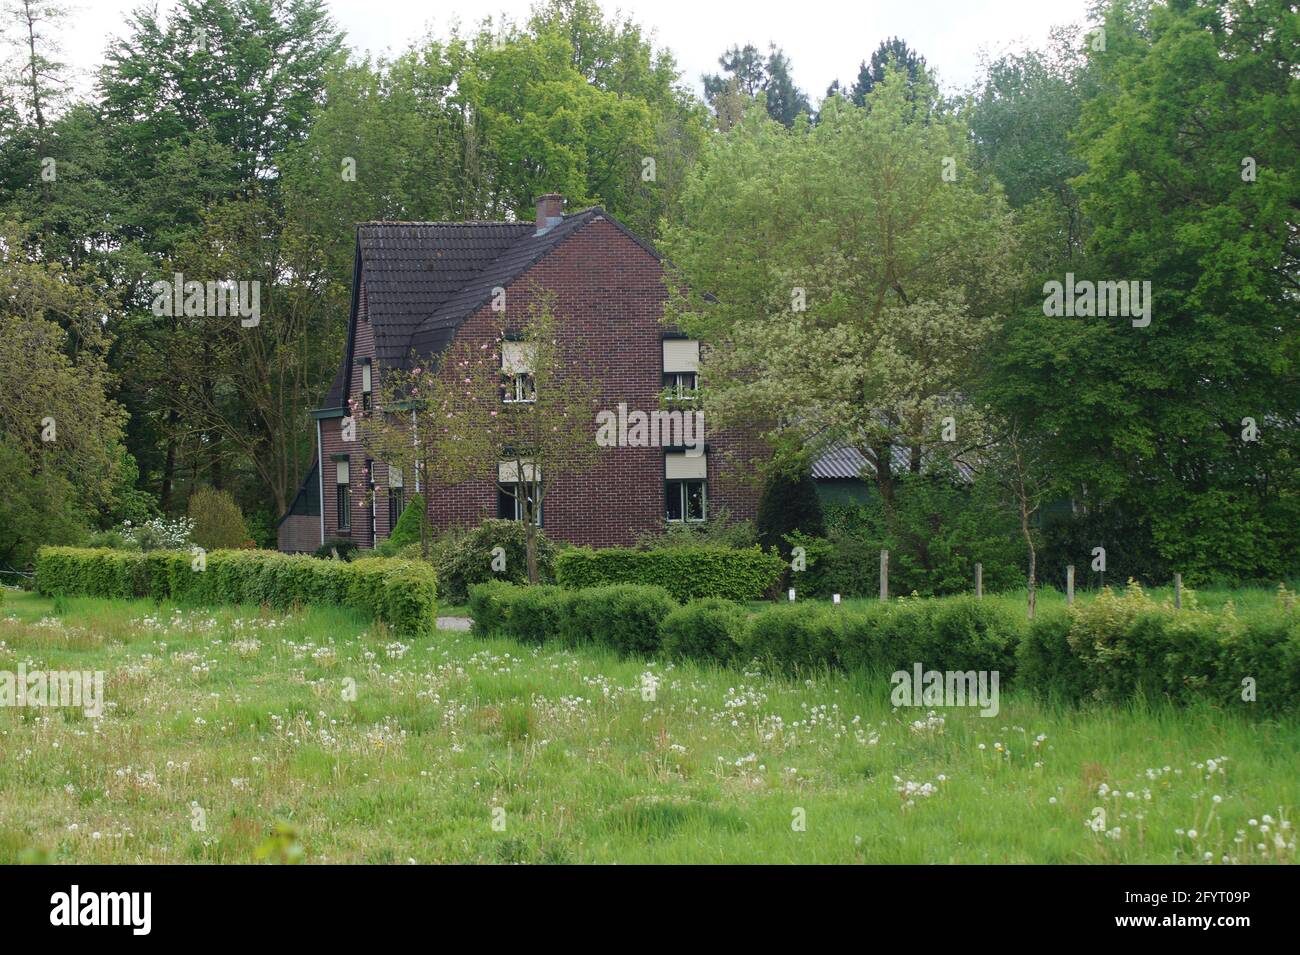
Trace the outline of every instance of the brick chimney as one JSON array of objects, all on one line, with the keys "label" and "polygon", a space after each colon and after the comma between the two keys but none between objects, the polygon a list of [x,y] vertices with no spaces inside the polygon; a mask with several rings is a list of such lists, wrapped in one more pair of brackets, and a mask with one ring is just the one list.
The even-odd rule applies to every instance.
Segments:
[{"label": "brick chimney", "polygon": [[557,193],[549,193],[536,198],[536,235],[541,235],[560,223],[563,219],[564,197]]}]

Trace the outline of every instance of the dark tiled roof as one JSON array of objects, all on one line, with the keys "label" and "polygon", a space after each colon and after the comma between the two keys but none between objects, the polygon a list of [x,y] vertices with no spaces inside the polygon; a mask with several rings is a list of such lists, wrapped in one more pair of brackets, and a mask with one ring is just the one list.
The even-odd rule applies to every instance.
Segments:
[{"label": "dark tiled roof", "polygon": [[[446,348],[462,323],[490,300],[495,287],[507,287],[546,254],[589,222],[606,218],[654,256],[654,248],[609,216],[598,206],[564,216],[561,222],[539,236],[534,222],[475,222],[453,223],[373,222],[358,225],[358,259],[364,284],[367,317],[374,335],[376,360],[390,367],[404,367],[413,354],[424,360]],[[327,396],[323,409],[340,408],[344,400],[350,354],[345,356]]]},{"label": "dark tiled roof", "polygon": [[[540,235],[535,235],[535,225],[527,224],[524,233],[466,279],[454,293],[444,298],[418,326],[411,336],[408,349],[423,358],[442,351],[451,340],[460,324],[490,301],[494,288],[508,286],[548,252],[585,225],[603,214],[598,206],[564,217],[562,222]],[[371,298],[372,323],[374,321],[374,306]],[[370,284],[367,280],[367,294],[370,295]]]},{"label": "dark tiled roof", "polygon": [[404,364],[410,353],[413,334],[447,301],[471,283],[509,249],[536,231],[533,223],[365,223],[358,227],[360,261],[365,284],[367,313],[374,335],[377,361],[394,367]]}]

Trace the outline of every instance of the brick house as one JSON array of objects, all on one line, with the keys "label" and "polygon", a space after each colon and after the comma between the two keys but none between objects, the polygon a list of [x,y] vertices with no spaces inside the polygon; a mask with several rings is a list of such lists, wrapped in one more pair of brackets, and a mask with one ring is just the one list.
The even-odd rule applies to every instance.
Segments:
[{"label": "brick house", "polygon": [[[693,388],[697,380],[700,345],[661,323],[667,296],[663,265],[654,248],[598,206],[564,215],[562,197],[552,194],[538,199],[536,222],[368,223],[358,226],[353,290],[345,352],[323,407],[312,413],[317,431],[317,460],[279,526],[280,550],[309,551],[332,539],[347,539],[366,549],[387,538],[410,492],[423,493],[434,529],[476,524],[489,517],[519,518],[517,502],[501,492],[497,473],[451,486],[416,487],[416,478],[373,458],[359,441],[345,441],[343,427],[350,406],[369,407],[381,372],[434,358],[454,341],[495,342],[499,316],[491,312],[495,290],[506,289],[506,317],[523,321],[532,289],[552,294],[562,353],[579,356],[583,366],[598,369],[601,408],[659,409],[664,388]],[[668,522],[699,521],[723,507],[734,518],[753,519],[760,490],[749,476],[763,449],[752,435],[708,433],[703,456],[663,447],[618,447],[605,454],[596,468],[579,475],[558,475],[550,485],[541,517],[543,531],[552,539],[596,546],[625,545]],[[527,389],[527,380],[502,367],[506,388]]]}]

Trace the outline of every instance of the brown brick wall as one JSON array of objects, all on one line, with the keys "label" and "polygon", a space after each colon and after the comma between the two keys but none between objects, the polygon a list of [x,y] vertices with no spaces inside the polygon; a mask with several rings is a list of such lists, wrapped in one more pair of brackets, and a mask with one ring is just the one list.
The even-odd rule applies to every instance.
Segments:
[{"label": "brown brick wall", "polygon": [[284,519],[278,528],[278,549],[283,552],[294,553],[313,552],[321,546],[320,531],[320,518],[316,515],[295,515],[291,514]]}]

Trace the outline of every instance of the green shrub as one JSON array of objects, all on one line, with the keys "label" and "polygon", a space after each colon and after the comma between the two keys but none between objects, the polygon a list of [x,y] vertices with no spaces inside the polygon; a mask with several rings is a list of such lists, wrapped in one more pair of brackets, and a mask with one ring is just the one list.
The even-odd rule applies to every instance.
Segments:
[{"label": "green shrub", "polygon": [[473,622],[473,632],[483,636],[493,635],[503,629],[508,606],[519,589],[514,585],[500,581],[489,581],[484,583],[472,585],[469,589],[468,598],[469,614]]},{"label": "green shrub", "polygon": [[207,550],[243,548],[250,543],[249,532],[240,508],[228,492],[200,486],[190,497],[187,512],[193,526],[191,537],[193,542]]},{"label": "green shrub", "polygon": [[427,536],[429,527],[423,499],[420,494],[415,494],[405,507],[385,544],[395,550],[409,545],[421,543],[422,526]]},{"label": "green shrub", "polygon": [[[491,580],[498,580],[522,584],[528,582],[526,559],[526,531],[521,521],[491,519],[483,521],[477,528],[453,530],[439,539],[432,555],[438,574],[444,600],[455,605],[467,601],[469,586]],[[538,531],[537,540],[537,556],[540,581],[544,583],[553,582],[556,547]],[[498,547],[504,548],[504,571],[493,570],[493,550]]]},{"label": "green shrub", "polygon": [[846,615],[845,609],[814,604],[794,604],[774,607],[751,618],[743,643],[744,653],[787,671],[838,666]]},{"label": "green shrub", "polygon": [[1069,643],[1071,616],[1065,608],[1055,608],[1040,613],[1028,628],[1017,654],[1017,678],[1020,685],[1031,688],[1035,693],[1046,698],[1070,702],[1077,702],[1091,696],[1095,688],[1090,674]]},{"label": "green shrub", "polygon": [[747,622],[747,615],[743,607],[735,603],[715,598],[705,598],[692,601],[671,611],[661,622],[659,627],[663,653],[669,657],[689,659],[705,662],[726,663],[735,659],[740,652]]},{"label": "green shrub", "polygon": [[762,490],[755,520],[759,546],[766,550],[777,549],[784,555],[790,554],[786,536],[796,531],[811,537],[825,536],[825,523],[817,487],[809,470],[793,476],[778,471],[769,476]]},{"label": "green shrub", "polygon": [[190,553],[175,551],[138,552],[57,547],[46,547],[37,552],[36,587],[43,595],[81,595],[112,598],[146,597],[202,604],[255,603],[285,610],[297,604],[332,604],[356,607],[404,634],[429,634],[436,626],[436,576],[430,566],[419,562],[373,558],[348,563],[250,550],[218,550],[207,553],[200,565]]},{"label": "green shrub", "polygon": [[591,633],[595,641],[616,650],[623,655],[654,655],[660,648],[660,624],[677,605],[667,591],[661,587],[625,584],[591,589],[583,595],[593,612],[595,629]]},{"label": "green shrub", "polygon": [[552,585],[515,587],[515,592],[504,599],[504,614],[503,629],[505,634],[523,643],[539,644],[557,639],[565,625],[569,595],[560,588]]},{"label": "green shrub", "polygon": [[346,539],[336,538],[326,542],[314,551],[312,556],[319,559],[336,559],[344,561],[351,561],[359,549],[355,543]]},{"label": "green shrub", "polygon": [[741,601],[759,599],[771,591],[780,579],[786,564],[777,554],[763,552],[757,548],[742,550],[712,547],[677,547],[657,550],[614,548],[598,550],[575,548],[558,553],[555,563],[556,580],[562,586],[576,589],[616,584],[636,584],[662,587],[678,601],[709,597]]}]

